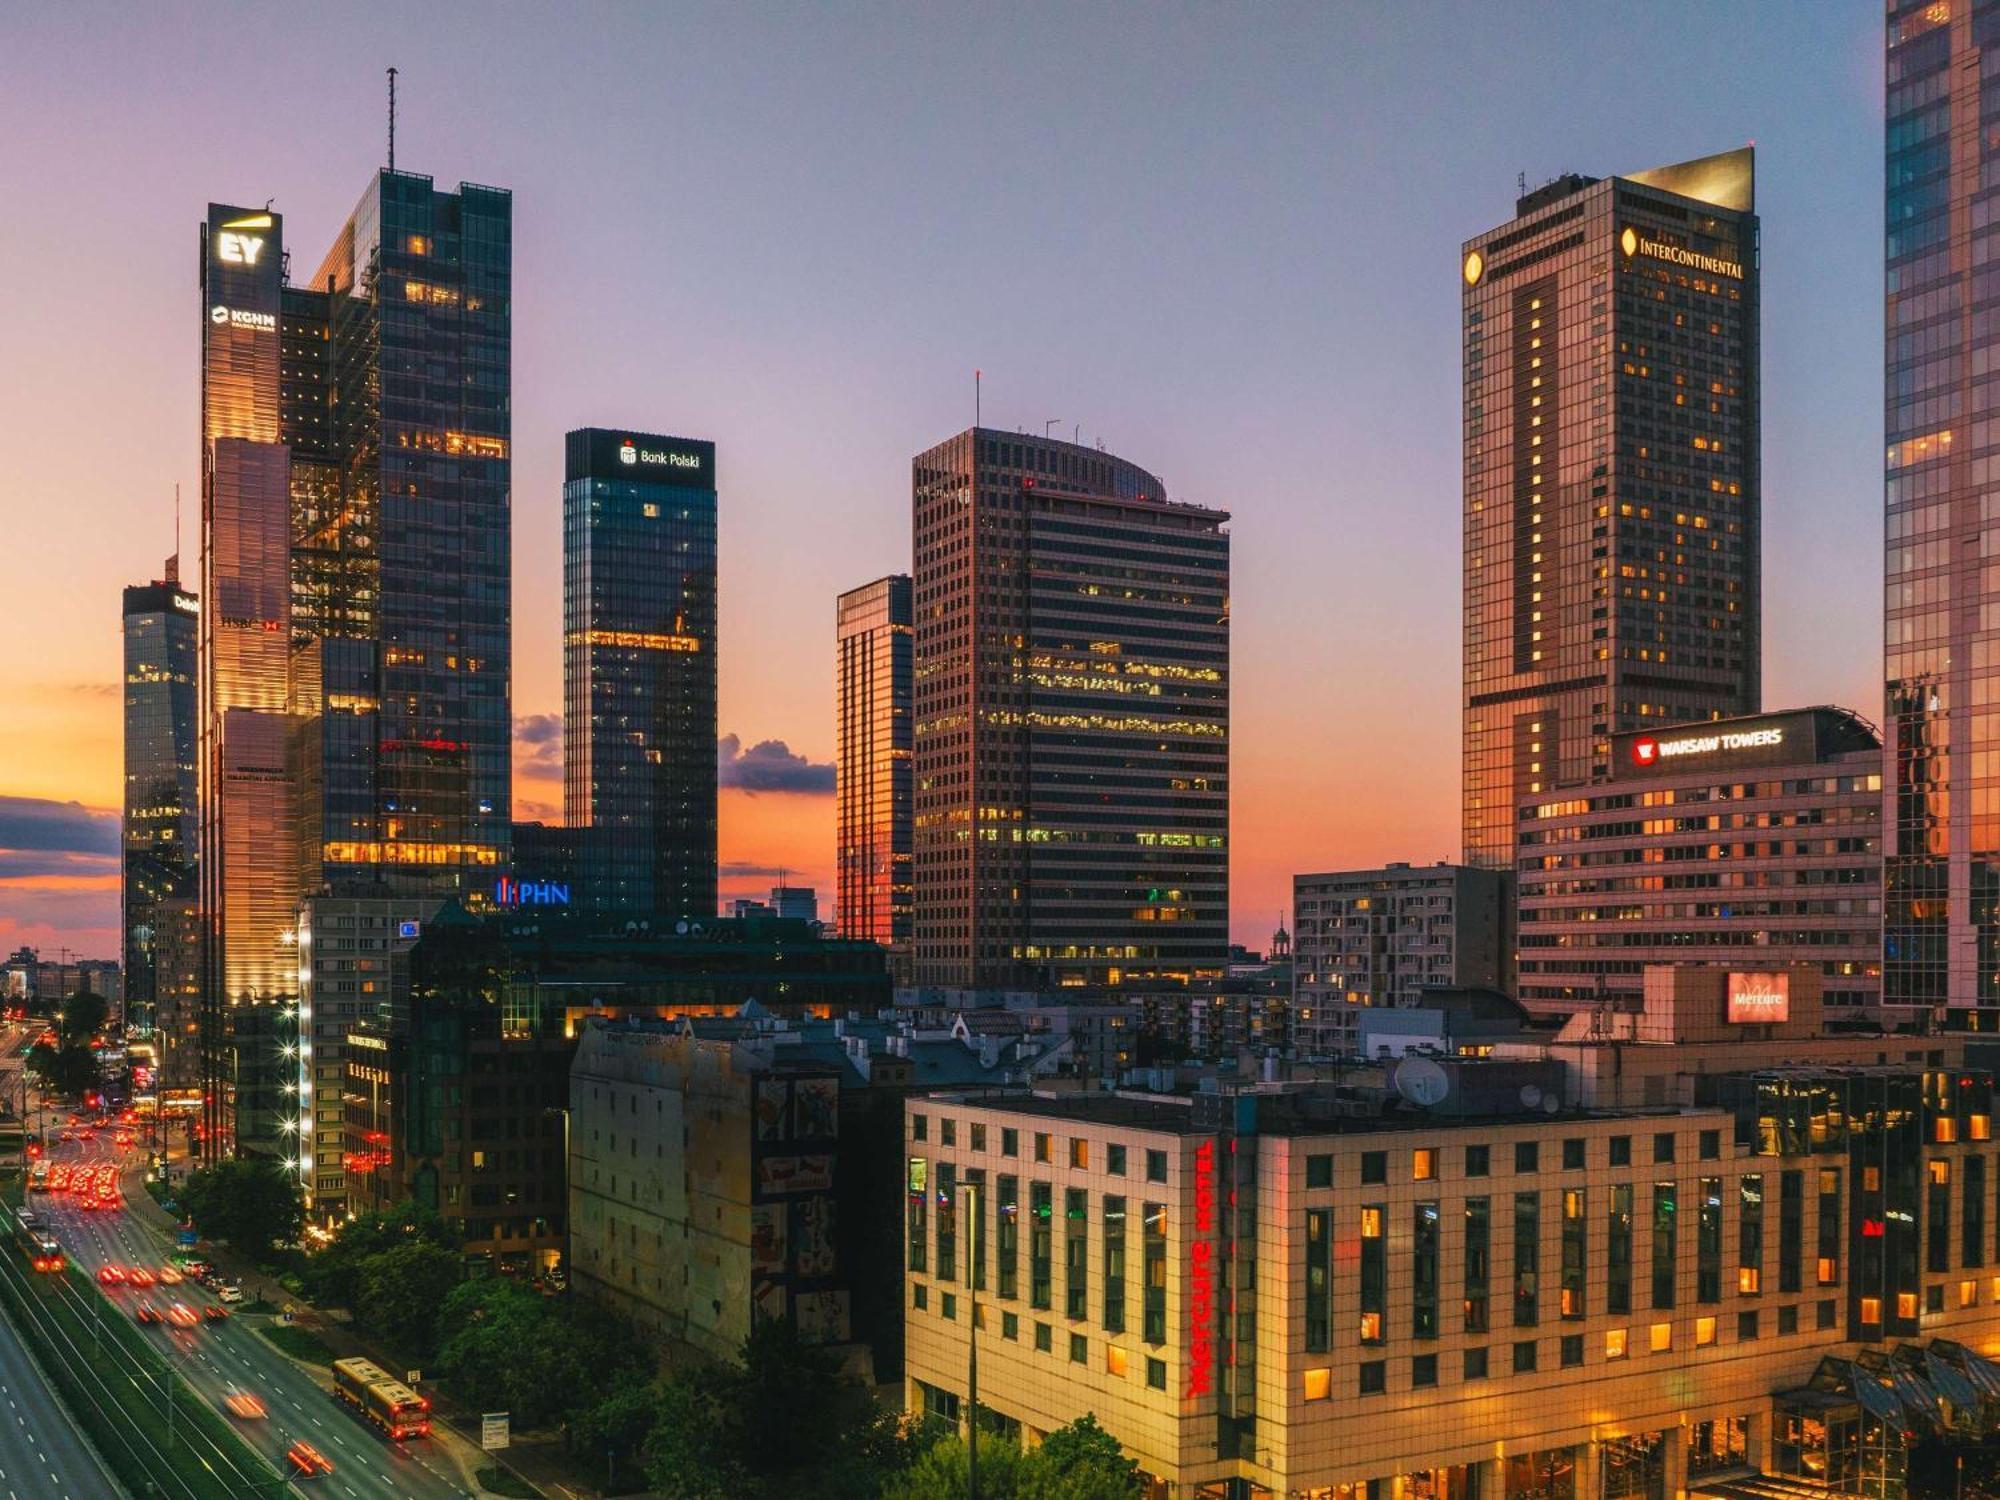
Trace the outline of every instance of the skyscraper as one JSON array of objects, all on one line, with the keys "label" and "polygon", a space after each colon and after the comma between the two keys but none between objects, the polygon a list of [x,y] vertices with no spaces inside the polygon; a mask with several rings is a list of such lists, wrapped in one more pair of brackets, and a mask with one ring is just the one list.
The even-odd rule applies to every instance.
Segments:
[{"label": "skyscraper", "polygon": [[717,504],[714,443],[618,429],[586,428],[567,434],[564,507],[565,820],[579,840],[577,900],[589,909],[703,920],[716,915],[717,871]]},{"label": "skyscraper", "polygon": [[[276,213],[212,206],[203,241],[204,396],[203,839],[203,918],[208,939],[202,1032],[208,1137],[215,1150],[275,1143],[282,1116],[339,1152],[339,1096],[315,1099],[313,1070],[277,1063],[299,988],[295,925],[301,896],[313,893],[402,898],[460,893],[476,905],[507,862],[511,820],[509,408],[512,202],[506,191],[469,185],[442,194],[421,174],[379,171],[308,284],[292,286]],[[341,1036],[354,1016],[295,1014],[326,1079],[339,1078]],[[256,1120],[238,1120],[238,1101],[254,1094]]]},{"label": "skyscraper", "polygon": [[162,954],[181,951],[178,942],[162,942],[166,926],[181,922],[198,895],[197,852],[198,804],[196,741],[199,621],[197,599],[179,588],[177,559],[169,559],[163,579],[123,590],[124,681],[123,712],[124,795],[122,829],[123,972],[127,1027],[151,1032],[162,986],[177,994],[187,976],[160,972]]},{"label": "skyscraper", "polygon": [[1885,401],[1886,455],[1885,656],[1885,840],[1883,1003],[1978,1010],[2000,1005],[2000,712],[2000,570],[1988,558],[2000,511],[2000,422],[1991,417],[1987,373],[2000,338],[1993,270],[1987,266],[1995,218],[1980,120],[1991,85],[1992,16],[1971,6],[1891,4],[1887,23]]},{"label": "skyscraper", "polygon": [[1161,480],[1122,459],[1076,445],[975,427],[914,459],[914,935],[916,983],[952,986],[1117,984],[1128,980],[1221,975],[1226,959],[1228,907],[1228,513],[1168,500]]},{"label": "skyscraper", "polygon": [[1652,725],[1755,712],[1760,706],[1759,283],[1753,152],[1745,149],[1602,181],[1570,174],[1519,199],[1515,218],[1465,244],[1462,265],[1464,392],[1463,836],[1466,862],[1505,869],[1512,860],[1515,806],[1526,796],[1607,776],[1611,735]]},{"label": "skyscraper", "polygon": [[894,574],[841,594],[837,604],[836,691],[837,923],[840,936],[882,943],[900,971],[908,969],[912,925],[911,848],[913,637],[911,578]]}]

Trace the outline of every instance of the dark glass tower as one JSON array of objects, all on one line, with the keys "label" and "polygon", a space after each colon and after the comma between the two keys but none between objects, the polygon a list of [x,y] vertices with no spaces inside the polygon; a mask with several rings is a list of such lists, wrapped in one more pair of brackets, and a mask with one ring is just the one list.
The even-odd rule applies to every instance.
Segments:
[{"label": "dark glass tower", "polygon": [[564,505],[565,819],[578,841],[577,903],[593,910],[641,913],[671,920],[713,918],[717,899],[717,704],[716,615],[717,500],[713,443],[619,429],[580,429],[567,434]]},{"label": "dark glass tower", "polygon": [[1226,960],[1228,908],[1229,543],[1226,511],[1167,501],[1163,482],[1135,465],[1088,447],[979,428],[964,432],[914,459],[914,980],[924,986],[1090,985],[1220,975]]},{"label": "dark glass tower", "polygon": [[1513,859],[1515,809],[1524,798],[1608,776],[1612,735],[1633,729],[1756,712],[1761,699],[1759,279],[1753,155],[1749,148],[1618,178],[1564,177],[1518,199],[1515,217],[1463,246],[1463,836],[1466,863],[1505,869]]},{"label": "dark glass tower", "polygon": [[1885,824],[1883,1003],[1974,1011],[1983,1030],[2000,1022],[2000,911],[2000,568],[1992,556],[2000,525],[2000,429],[1988,374],[2000,345],[2000,276],[1989,263],[2000,242],[2000,188],[1989,120],[2000,47],[1991,5],[1890,4],[1886,35],[1886,255]]},{"label": "dark glass tower", "polygon": [[894,574],[841,594],[837,606],[836,758],[837,778],[837,923],[841,937],[874,941],[888,948],[899,971],[908,965],[912,921],[911,810],[913,754],[913,626],[911,578]]},{"label": "dark glass tower", "polygon": [[[177,994],[185,981],[172,972],[161,974],[165,929],[182,923],[197,897],[198,796],[196,735],[199,621],[197,600],[178,585],[177,560],[169,560],[165,579],[123,590],[124,682],[123,717],[124,797],[122,831],[123,956],[125,1010],[128,1027],[151,1033],[162,988]],[[179,952],[179,943],[166,942],[166,953]]]}]

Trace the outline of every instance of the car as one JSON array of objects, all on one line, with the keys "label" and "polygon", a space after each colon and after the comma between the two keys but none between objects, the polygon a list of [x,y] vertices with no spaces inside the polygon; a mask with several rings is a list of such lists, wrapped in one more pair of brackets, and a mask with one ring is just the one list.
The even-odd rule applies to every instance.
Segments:
[{"label": "car", "polygon": [[262,1399],[253,1393],[242,1391],[232,1391],[225,1396],[223,1403],[225,1409],[238,1418],[248,1420],[264,1418],[267,1409]]},{"label": "car", "polygon": [[302,1478],[333,1472],[334,1464],[311,1444],[302,1439],[291,1444],[286,1451],[286,1457]]},{"label": "car", "polygon": [[234,1304],[243,1301],[243,1294],[239,1286],[232,1284],[224,1284],[217,1292],[218,1299],[225,1304]]},{"label": "car", "polygon": [[166,1315],[168,1320],[178,1327],[187,1328],[197,1326],[200,1319],[185,1303],[177,1301],[170,1304]]},{"label": "car", "polygon": [[161,1266],[157,1274],[159,1282],[164,1285],[173,1285],[181,1283],[184,1278],[181,1272],[170,1264]]},{"label": "car", "polygon": [[97,1278],[101,1285],[110,1286],[126,1283],[126,1276],[122,1269],[115,1264],[107,1263],[100,1266],[97,1273]]},{"label": "car", "polygon": [[210,1303],[203,1306],[203,1317],[210,1322],[219,1322],[227,1319],[230,1315],[228,1309],[218,1304]]},{"label": "car", "polygon": [[141,1266],[134,1266],[127,1274],[127,1279],[131,1285],[140,1288],[149,1288],[155,1285],[157,1279],[152,1272]]},{"label": "car", "polygon": [[134,1309],[134,1316],[136,1321],[142,1324],[158,1324],[163,1321],[161,1312],[150,1302],[140,1302]]}]

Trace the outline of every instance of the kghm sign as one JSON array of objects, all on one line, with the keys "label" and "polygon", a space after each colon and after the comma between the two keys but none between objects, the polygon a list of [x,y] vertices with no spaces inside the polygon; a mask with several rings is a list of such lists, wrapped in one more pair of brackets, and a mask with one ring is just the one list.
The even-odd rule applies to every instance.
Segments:
[{"label": "kghm sign", "polygon": [[1215,1353],[1214,1334],[1216,1287],[1213,1237],[1216,1205],[1216,1165],[1214,1140],[1202,1140],[1195,1153],[1195,1190],[1193,1231],[1189,1249],[1189,1318],[1188,1367],[1184,1399],[1197,1399],[1211,1394],[1214,1387]]}]

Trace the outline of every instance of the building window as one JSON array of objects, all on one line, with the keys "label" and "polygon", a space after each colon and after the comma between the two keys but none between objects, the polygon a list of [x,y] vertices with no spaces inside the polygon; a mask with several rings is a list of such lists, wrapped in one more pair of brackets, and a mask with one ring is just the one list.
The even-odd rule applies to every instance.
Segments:
[{"label": "building window", "polygon": [[[1943,1283],[1925,1286],[1925,1313],[1943,1313],[1945,1300]],[[1911,1294],[1899,1294],[1899,1303],[1906,1297],[1911,1297]]]},{"label": "building window", "polygon": [[1106,1373],[1118,1378],[1123,1378],[1128,1374],[1127,1353],[1124,1349],[1108,1343],[1105,1347],[1105,1367]]},{"label": "building window", "polygon": [[1803,1173],[1797,1169],[1781,1172],[1778,1255],[1779,1259],[1779,1292],[1795,1293],[1801,1290],[1803,1254]]},{"label": "building window", "polygon": [[1065,1315],[1073,1321],[1087,1318],[1088,1275],[1087,1256],[1087,1191],[1069,1188],[1065,1193]]},{"label": "building window", "polygon": [[1969,1268],[1981,1266],[1985,1260],[1985,1231],[1987,1164],[1983,1155],[1968,1155],[1962,1159],[1961,1208],[1961,1266]]},{"label": "building window", "polygon": [[1360,1362],[1358,1387],[1360,1395],[1382,1394],[1386,1389],[1386,1361],[1380,1360]]},{"label": "building window", "polygon": [[1463,1361],[1463,1378],[1467,1380],[1482,1379],[1487,1378],[1489,1371],[1488,1350],[1482,1347],[1465,1350]]},{"label": "building window", "polygon": [[928,1286],[922,1282],[914,1282],[912,1287],[913,1295],[913,1306],[920,1311],[928,1308]]},{"label": "building window", "polygon": [[1310,1402],[1330,1399],[1332,1370],[1328,1367],[1305,1368],[1302,1375],[1302,1394],[1304,1400]]},{"label": "building window", "polygon": [[1798,1309],[1797,1305],[1786,1305],[1778,1309],[1777,1331],[1780,1336],[1796,1334],[1799,1328]]},{"label": "building window", "polygon": [[1311,1189],[1330,1188],[1333,1184],[1333,1157],[1329,1154],[1314,1154],[1306,1156],[1306,1188]]},{"label": "building window", "polygon": [[1820,1330],[1831,1329],[1837,1325],[1836,1302],[1830,1298],[1816,1302],[1815,1327]]},{"label": "building window", "polygon": [[1412,1332],[1417,1338],[1435,1338],[1439,1333],[1440,1267],[1440,1206],[1434,1201],[1414,1205],[1414,1215],[1411,1258],[1413,1287]]},{"label": "building window", "polygon": [[1360,1211],[1360,1257],[1359,1272],[1360,1336],[1363,1343],[1379,1343],[1386,1337],[1383,1325],[1387,1296],[1387,1247],[1384,1231],[1385,1206],[1378,1204],[1363,1206]]},{"label": "building window", "polygon": [[1143,1252],[1144,1274],[1143,1294],[1144,1338],[1148,1343],[1159,1344],[1166,1341],[1166,1270],[1167,1210],[1163,1204],[1148,1203],[1143,1206]]},{"label": "building window", "polygon": [[1052,1352],[1052,1329],[1049,1324],[1038,1322],[1034,1326],[1034,1340],[1035,1348],[1040,1352]]},{"label": "building window", "polygon": [[910,1271],[921,1272],[927,1270],[927,1252],[928,1234],[927,1217],[929,1192],[928,1163],[924,1157],[909,1157],[907,1164],[907,1264]]},{"label": "building window", "polygon": [[970,1148],[975,1151],[982,1152],[987,1151],[987,1125],[973,1121],[970,1125]]},{"label": "building window", "polygon": [[1045,1183],[1030,1183],[1030,1299],[1032,1308],[1046,1310],[1052,1306],[1052,1256],[1053,1250],[1052,1187]]},{"label": "building window", "polygon": [[1304,1301],[1306,1350],[1316,1352],[1330,1349],[1332,1332],[1330,1285],[1332,1244],[1331,1231],[1332,1211],[1327,1209],[1308,1209],[1306,1213],[1305,1249],[1306,1267]]},{"label": "building window", "polygon": [[1018,1200],[1018,1177],[1011,1175],[1002,1175],[997,1178],[996,1227],[996,1259],[998,1296],[1011,1301],[1018,1296],[1019,1205]]},{"label": "building window", "polygon": [[1721,1300],[1721,1272],[1723,1240],[1721,1178],[1705,1177],[1698,1181],[1697,1254],[1697,1302],[1713,1305]]},{"label": "building window", "polygon": [[1127,1171],[1127,1147],[1116,1144],[1107,1146],[1107,1172],[1111,1175],[1125,1176]]},{"label": "building window", "polygon": [[1586,1147],[1585,1142],[1582,1138],[1566,1138],[1562,1144],[1563,1169],[1568,1170],[1580,1170],[1584,1168]]},{"label": "building window", "polygon": [[1699,1132],[1698,1148],[1700,1159],[1711,1160],[1719,1159],[1721,1155],[1721,1134],[1719,1130],[1709,1129]]},{"label": "building window", "polygon": [[925,1115],[918,1113],[911,1116],[912,1139],[921,1142],[927,1140],[928,1121]]},{"label": "building window", "polygon": [[1654,1135],[1653,1159],[1656,1164],[1673,1162],[1675,1158],[1675,1138],[1672,1132],[1659,1132]]},{"label": "building window", "polygon": [[1149,1356],[1146,1361],[1146,1383],[1149,1388],[1163,1391],[1166,1387],[1166,1362]]},{"label": "building window", "polygon": [[1464,1311],[1464,1330],[1469,1333],[1484,1333],[1489,1329],[1491,1232],[1489,1198],[1482,1196],[1465,1200]]},{"label": "building window", "polygon": [[948,1117],[940,1117],[940,1143],[945,1146],[952,1146],[956,1144],[956,1138],[955,1119]]},{"label": "building window", "polygon": [[1070,1138],[1069,1143],[1069,1164],[1072,1169],[1087,1169],[1089,1164],[1089,1144],[1086,1138]]},{"label": "building window", "polygon": [[1961,1309],[1977,1307],[1979,1286],[1977,1279],[1964,1279],[1958,1283],[1958,1305]]},{"label": "building window", "polygon": [[1069,1337],[1069,1358],[1071,1363],[1087,1364],[1087,1340],[1085,1335],[1073,1333]]},{"label": "building window", "polygon": [[1124,1197],[1107,1195],[1103,1200],[1103,1261],[1104,1287],[1103,1325],[1108,1332],[1123,1332],[1125,1327],[1126,1281],[1126,1201]]},{"label": "building window", "polygon": [[1518,1173],[1532,1173],[1538,1171],[1539,1152],[1537,1141],[1521,1141],[1514,1144],[1514,1170]]},{"label": "building window", "polygon": [[1562,1193],[1560,1316],[1565,1319],[1580,1319],[1586,1316],[1587,1252],[1587,1195],[1584,1189],[1569,1189]]},{"label": "building window", "polygon": [[1942,1272],[1950,1270],[1950,1253],[1951,1163],[1945,1159],[1932,1159],[1927,1163],[1926,1184],[1926,1230],[1925,1237],[1926,1269],[1932,1272]]},{"label": "building window", "polygon": [[1039,1163],[1049,1163],[1052,1159],[1052,1136],[1046,1133],[1036,1132],[1033,1137],[1034,1155],[1034,1160]]},{"label": "building window", "polygon": [[1717,1318],[1713,1315],[1700,1315],[1695,1320],[1695,1347],[1704,1347],[1715,1343],[1717,1336]]},{"label": "building window", "polygon": [[1168,1179],[1167,1168],[1167,1152],[1149,1149],[1146,1153],[1146,1177],[1149,1182],[1165,1183]]},{"label": "building window", "polygon": [[1649,1332],[1649,1350],[1655,1353],[1671,1351],[1672,1345],[1672,1322],[1656,1322],[1651,1325]]},{"label": "building window", "polygon": [[1387,1153],[1383,1151],[1369,1151],[1361,1153],[1360,1161],[1360,1181],[1365,1185],[1384,1184],[1387,1179]]},{"label": "building window", "polygon": [[1762,1174],[1746,1174],[1739,1179],[1738,1268],[1738,1291],[1745,1296],[1761,1294],[1764,1227],[1764,1178]]},{"label": "building window", "polygon": [[943,1318],[947,1320],[955,1320],[956,1308],[956,1297],[954,1293],[946,1291],[941,1294],[941,1313]]},{"label": "building window", "polygon": [[939,1162],[936,1167],[935,1252],[936,1274],[940,1280],[955,1280],[957,1275],[955,1256],[956,1246],[956,1213],[957,1197],[956,1166],[949,1162]]},{"label": "building window", "polygon": [[1567,1335],[1560,1338],[1559,1356],[1561,1366],[1565,1368],[1580,1366],[1584,1363],[1584,1341],[1582,1335]]},{"label": "building window", "polygon": [[1003,1127],[1001,1132],[1002,1144],[1002,1155],[1006,1157],[1017,1157],[1019,1153],[1019,1133],[1017,1128]]},{"label": "building window", "polygon": [[1740,1342],[1755,1341],[1759,1335],[1759,1315],[1757,1311],[1752,1310],[1738,1313],[1736,1338]]},{"label": "building window", "polygon": [[1433,1148],[1414,1148],[1412,1155],[1412,1180],[1421,1182],[1435,1180],[1437,1151]]},{"label": "building window", "polygon": [[1628,1351],[1629,1330],[1623,1327],[1607,1329],[1604,1336],[1604,1356],[1606,1360],[1619,1360],[1627,1357]]},{"label": "building window", "polygon": [[1827,1286],[1838,1284],[1843,1225],[1841,1218],[1842,1189],[1840,1168],[1821,1168],[1818,1173],[1817,1266],[1818,1285]]},{"label": "building window", "polygon": [[1411,1363],[1411,1384],[1413,1388],[1430,1388],[1438,1385],[1438,1356],[1433,1353],[1413,1356]]},{"label": "building window", "polygon": [[1614,1167],[1630,1166],[1632,1155],[1632,1138],[1628,1135],[1615,1135],[1609,1138],[1609,1164]]},{"label": "building window", "polygon": [[1657,1309],[1673,1308],[1675,1299],[1676,1268],[1677,1191],[1674,1182],[1654,1183],[1652,1209],[1652,1268],[1651,1305]]},{"label": "building window", "polygon": [[1012,1311],[1002,1311],[1002,1338],[1009,1340],[1018,1341],[1018,1314]]},{"label": "building window", "polygon": [[1512,1366],[1514,1373],[1533,1373],[1537,1367],[1537,1342],[1533,1340],[1518,1341],[1513,1345]]},{"label": "building window", "polygon": [[1513,1324],[1518,1327],[1530,1327],[1538,1325],[1539,1258],[1540,1240],[1539,1192],[1514,1194],[1514,1261]]}]

